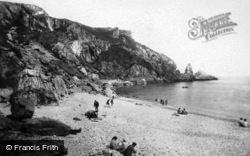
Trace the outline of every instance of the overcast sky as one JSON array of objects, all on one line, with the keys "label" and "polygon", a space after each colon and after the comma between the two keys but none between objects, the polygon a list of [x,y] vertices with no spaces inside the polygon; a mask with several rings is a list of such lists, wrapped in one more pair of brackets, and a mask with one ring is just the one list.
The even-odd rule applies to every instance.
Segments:
[{"label": "overcast sky", "polygon": [[[163,53],[173,59],[177,65],[179,69],[183,72],[187,64],[191,63],[194,70],[196,71],[200,69],[206,72],[217,76],[228,75],[239,76],[250,75],[250,1],[248,0],[6,0],[8,1],[25,3],[38,5],[46,11],[50,16],[60,18],[66,18],[87,25],[94,27],[118,27],[121,29],[131,30],[133,38],[137,41],[145,45],[158,52]],[[205,38],[194,40],[189,39],[187,35],[189,30],[188,22],[191,18],[195,18],[200,16],[206,19],[226,12],[231,12],[230,20],[238,24],[235,28],[236,33],[223,36],[208,42],[204,42]]]}]

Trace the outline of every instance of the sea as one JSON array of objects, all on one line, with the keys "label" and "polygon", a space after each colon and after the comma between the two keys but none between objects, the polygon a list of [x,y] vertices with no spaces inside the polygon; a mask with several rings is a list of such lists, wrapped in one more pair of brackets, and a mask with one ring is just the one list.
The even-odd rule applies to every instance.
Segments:
[{"label": "sea", "polygon": [[[186,82],[166,83],[162,83],[142,85],[137,85],[118,88],[116,92],[123,96],[137,97],[142,100],[153,102],[158,105],[155,101],[156,98],[161,99],[168,100],[167,106],[174,108],[186,108],[186,110],[190,110],[198,112],[205,112],[211,114],[216,114],[228,116],[239,119],[240,118],[246,118],[250,121],[250,77],[219,77],[219,80],[213,81],[204,81]],[[189,88],[182,88],[186,86]]]}]

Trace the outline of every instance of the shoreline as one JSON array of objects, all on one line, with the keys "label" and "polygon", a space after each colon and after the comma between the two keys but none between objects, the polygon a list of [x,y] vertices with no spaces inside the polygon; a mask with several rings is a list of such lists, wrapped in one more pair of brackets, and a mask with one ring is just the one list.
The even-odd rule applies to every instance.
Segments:
[{"label": "shoreline", "polygon": [[[120,97],[115,99],[113,108],[104,107],[108,98],[101,95],[94,95],[86,93],[77,93],[62,100],[60,106],[41,106],[35,110],[34,117],[46,117],[59,120],[74,128],[82,128],[82,132],[76,135],[71,135],[64,137],[52,137],[56,139],[61,139],[65,141],[65,145],[69,150],[68,156],[84,155],[88,155],[105,149],[112,137],[117,136],[119,140],[126,139],[128,143],[137,142],[136,150],[146,156],[185,155],[240,155],[245,156],[250,149],[248,145],[250,144],[250,135],[249,128],[240,128],[236,122],[227,122],[205,116],[196,115],[190,112],[188,115],[183,115],[178,117],[173,115],[176,111],[174,108],[166,109],[142,100]],[[102,120],[95,122],[89,120],[83,115],[86,111],[94,109],[93,104],[94,100],[99,101],[100,105],[99,111],[99,116]],[[5,115],[9,113],[9,107],[5,107],[1,106],[1,110]],[[73,117],[78,117],[82,121],[74,121]],[[137,105],[134,103],[143,103],[143,105]]]},{"label": "shoreline", "polygon": [[[238,122],[238,118],[237,118],[234,116],[233,116],[226,114],[214,112],[209,111],[205,111],[195,110],[191,108],[188,108],[188,114],[192,114],[194,115],[206,117],[215,119],[230,122]],[[170,105],[163,105],[159,103],[151,101],[149,101],[137,98],[123,96],[119,96],[124,99],[121,100],[132,102],[143,102],[147,104],[144,106],[150,105],[150,107],[159,107],[159,108],[171,110],[176,112],[179,107]],[[249,126],[250,128],[250,125]]]},{"label": "shoreline", "polygon": [[[246,95],[248,90],[246,87],[245,83],[248,84],[245,77],[241,77],[241,79],[233,79],[230,77],[220,77],[219,82],[207,82],[203,83],[198,81],[189,83],[187,82],[171,83],[163,84],[161,87],[161,84],[153,84],[145,87],[141,86],[128,86],[116,88],[116,91],[120,97],[121,96],[129,98],[133,98],[154,103],[156,98],[161,99],[168,99],[168,105],[172,106],[177,109],[180,107],[189,110],[194,110],[194,114],[201,115],[205,114],[212,117],[217,116],[223,120],[228,121],[235,121],[241,118],[245,118],[249,121],[250,120],[248,102],[249,104],[249,99]],[[211,84],[212,87],[208,86],[212,89],[207,92],[200,94],[195,95],[198,89],[202,92],[202,87],[206,87]],[[244,89],[240,90],[242,94],[238,96],[235,96],[239,89],[235,89],[239,83]],[[189,88],[185,90],[178,89],[186,85]],[[219,87],[230,83],[234,84],[230,87],[227,86],[223,87]],[[226,92],[222,89],[226,88]],[[151,90],[155,90],[152,93]],[[215,88],[219,91],[213,89]],[[180,92],[180,96],[178,95]],[[177,99],[181,98],[181,100]],[[215,97],[218,96],[219,98]],[[222,96],[219,95],[222,94]]]}]

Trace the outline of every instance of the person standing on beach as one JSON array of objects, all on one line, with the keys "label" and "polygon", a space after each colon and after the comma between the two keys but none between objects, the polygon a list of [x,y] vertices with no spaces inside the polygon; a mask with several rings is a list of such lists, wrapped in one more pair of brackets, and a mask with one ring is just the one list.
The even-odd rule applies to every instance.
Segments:
[{"label": "person standing on beach", "polygon": [[162,99],[160,99],[160,104],[164,105],[164,100]]},{"label": "person standing on beach", "polygon": [[94,103],[95,111],[98,112],[99,102],[95,100]]},{"label": "person standing on beach", "polygon": [[135,154],[136,152],[136,150],[134,149],[137,144],[134,142],[133,142],[131,146],[130,144],[124,152],[123,151],[124,156],[132,156],[134,152]]},{"label": "person standing on beach", "polygon": [[106,103],[106,106],[109,106],[110,102],[110,99],[108,99]]},{"label": "person standing on beach", "polygon": [[166,106],[168,102],[168,101],[166,98],[165,103]]},{"label": "person standing on beach", "polygon": [[111,105],[112,107],[114,103],[114,97],[113,95],[111,101],[110,99]]}]

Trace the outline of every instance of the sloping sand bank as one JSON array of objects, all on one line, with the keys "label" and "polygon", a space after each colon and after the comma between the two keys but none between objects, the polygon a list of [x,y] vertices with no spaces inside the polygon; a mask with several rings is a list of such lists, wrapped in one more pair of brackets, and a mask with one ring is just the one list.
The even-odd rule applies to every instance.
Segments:
[{"label": "sloping sand bank", "polygon": [[[113,108],[105,107],[107,97],[99,95],[92,95],[85,93],[78,93],[65,99],[61,102],[60,106],[47,106],[36,108],[35,117],[47,117],[59,120],[75,128],[82,128],[82,133],[65,137],[55,137],[64,140],[66,147],[68,147],[70,156],[80,156],[85,155],[91,152],[99,151],[105,149],[112,137],[116,136],[120,139],[126,139],[129,143],[133,142],[137,143],[136,149],[141,155],[152,156],[164,156],[171,155],[195,156],[208,155],[243,156],[250,155],[250,128],[243,128],[238,126],[237,122],[222,120],[219,118],[212,118],[206,115],[205,116],[193,114],[178,116],[172,115],[177,111],[169,109],[164,109],[147,102],[124,98],[115,99]],[[94,100],[98,100],[100,104],[99,111],[100,120],[94,122],[85,118],[84,113],[89,110],[93,110],[93,104]],[[1,111],[8,114],[7,108],[1,107]],[[77,116],[82,121],[76,121],[72,119]]]}]

